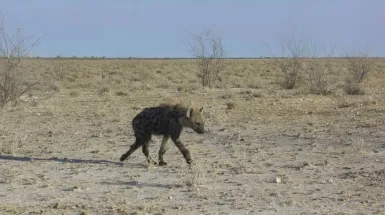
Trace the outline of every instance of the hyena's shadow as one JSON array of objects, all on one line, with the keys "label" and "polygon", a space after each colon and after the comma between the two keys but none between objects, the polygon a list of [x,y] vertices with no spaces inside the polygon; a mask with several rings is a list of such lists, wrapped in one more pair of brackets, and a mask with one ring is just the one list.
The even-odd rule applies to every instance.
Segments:
[{"label": "hyena's shadow", "polygon": [[150,183],[134,181],[117,181],[113,182],[109,181],[107,182],[101,182],[101,184],[106,185],[119,185],[123,186],[136,187],[140,188],[142,187],[159,188],[163,188],[170,189],[174,187],[178,187],[179,185],[166,184],[154,183]]},{"label": "hyena's shadow", "polygon": [[67,158],[59,158],[57,157],[45,158],[34,157],[22,156],[2,155],[0,155],[0,160],[19,161],[23,162],[42,161],[52,161],[64,163],[83,163],[85,164],[90,163],[95,164],[114,165],[123,166],[124,164],[125,163],[107,160],[93,159],[87,159]]}]

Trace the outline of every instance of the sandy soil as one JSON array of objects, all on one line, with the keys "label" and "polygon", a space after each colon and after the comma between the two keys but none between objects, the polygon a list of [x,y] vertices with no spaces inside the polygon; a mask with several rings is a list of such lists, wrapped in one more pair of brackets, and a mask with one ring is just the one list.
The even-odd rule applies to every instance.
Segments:
[{"label": "sandy soil", "polygon": [[[284,90],[273,82],[276,73],[268,69],[267,63],[261,60],[232,62],[222,77],[222,85],[211,89],[199,87],[190,62],[168,61],[97,61],[63,60],[54,63],[45,61],[46,68],[54,68],[59,74],[57,92],[53,97],[38,102],[22,103],[15,107],[7,106],[0,111],[0,214],[341,214],[385,214],[385,63],[379,59],[374,72],[365,83],[366,95],[336,97],[315,95],[304,93],[304,89]],[[168,166],[148,166],[140,149],[124,162],[119,162],[119,158],[135,140],[130,125],[131,119],[144,107],[158,104],[170,98],[189,101],[196,105],[204,105],[208,133],[201,135],[187,129],[183,132],[181,139],[188,147],[196,164],[190,170],[177,148],[173,144],[164,156]],[[152,157],[157,158],[161,137],[154,136],[150,151]]]}]

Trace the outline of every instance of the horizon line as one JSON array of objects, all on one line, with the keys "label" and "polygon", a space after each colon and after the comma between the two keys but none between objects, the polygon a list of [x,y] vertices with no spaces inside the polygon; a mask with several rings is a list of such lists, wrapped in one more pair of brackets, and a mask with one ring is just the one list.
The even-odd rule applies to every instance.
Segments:
[{"label": "horizon line", "polygon": [[[25,59],[73,59],[86,60],[84,59],[90,60],[88,59],[95,60],[109,60],[113,59],[132,60],[195,60],[199,58],[191,57],[110,57],[100,56],[102,57],[94,56],[81,56],[83,57],[75,56],[70,57],[66,56],[46,57],[37,56],[33,56],[31,57],[22,57]],[[362,56],[341,56],[337,57],[303,57],[299,59],[335,59],[356,58],[380,59],[385,58],[385,56],[366,56],[368,57]],[[267,57],[260,56],[262,57],[230,57],[220,58],[226,60],[247,59],[290,59],[293,57],[273,57],[265,56]],[[3,58],[0,57],[0,59],[5,59]],[[215,59],[220,59],[218,58],[212,58]]]}]

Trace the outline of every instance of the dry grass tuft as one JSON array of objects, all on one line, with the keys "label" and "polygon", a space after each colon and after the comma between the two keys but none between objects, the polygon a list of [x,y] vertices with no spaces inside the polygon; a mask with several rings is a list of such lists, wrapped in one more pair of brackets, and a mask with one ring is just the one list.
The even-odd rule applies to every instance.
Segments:
[{"label": "dry grass tuft", "polygon": [[343,95],[336,95],[333,97],[337,107],[340,108],[346,108],[351,107],[355,105],[355,103],[349,100],[348,96],[341,94]]},{"label": "dry grass tuft", "polygon": [[209,164],[206,162],[198,161],[194,161],[196,162],[190,166],[192,167],[187,167],[180,170],[180,174],[182,174],[181,182],[180,186],[193,187],[197,187],[201,185],[203,185],[209,182],[213,182],[213,179],[215,179],[216,171],[217,167],[214,165]]},{"label": "dry grass tuft", "polygon": [[345,80],[345,84],[344,88],[345,92],[349,95],[364,95],[365,93],[362,88],[362,84],[360,83],[358,83],[348,78]]},{"label": "dry grass tuft", "polygon": [[352,147],[352,153],[357,154],[366,154],[367,152],[367,145],[364,139],[362,138],[357,138],[359,139],[355,139],[352,143],[351,145]]},{"label": "dry grass tuft", "polygon": [[98,94],[100,95],[106,93],[108,93],[110,91],[108,87],[106,86],[102,86],[104,87],[100,87],[98,90]]},{"label": "dry grass tuft", "polygon": [[78,91],[72,90],[69,92],[69,95],[72,97],[78,97],[80,94]]},{"label": "dry grass tuft", "polygon": [[119,91],[114,94],[117,96],[127,96],[128,94],[122,91]]},{"label": "dry grass tuft", "polygon": [[231,110],[229,109],[234,109],[236,105],[235,104],[234,102],[228,102],[226,103],[227,109]]}]

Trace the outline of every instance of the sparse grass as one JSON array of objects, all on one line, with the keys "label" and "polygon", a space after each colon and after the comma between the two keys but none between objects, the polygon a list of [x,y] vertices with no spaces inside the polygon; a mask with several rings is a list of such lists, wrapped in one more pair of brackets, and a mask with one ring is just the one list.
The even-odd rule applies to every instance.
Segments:
[{"label": "sparse grass", "polygon": [[182,174],[181,182],[181,186],[185,186],[190,188],[193,187],[198,187],[201,185],[205,185],[208,183],[212,183],[215,178],[216,172],[216,165],[214,165],[200,161],[196,161],[191,167],[186,167],[180,170],[180,174]]},{"label": "sparse grass", "polygon": [[1,141],[0,146],[0,154],[13,155],[16,153],[20,152],[26,139],[28,137],[20,135],[21,136],[16,136],[12,138],[8,139],[9,138],[5,139],[5,138]]},{"label": "sparse grass", "polygon": [[345,95],[335,95],[334,98],[336,102],[338,108],[347,108],[353,106],[354,106],[354,102],[350,101],[348,97]]},{"label": "sparse grass", "polygon": [[72,90],[69,92],[69,95],[72,97],[76,97],[80,95],[80,93],[78,91]]},{"label": "sparse grass", "polygon": [[219,97],[222,99],[229,99],[233,98],[233,94],[229,92],[227,92]]},{"label": "sparse grass", "polygon": [[0,154],[2,154],[13,155],[14,153],[15,146],[13,141],[3,141],[1,145]]},{"label": "sparse grass", "polygon": [[182,172],[183,176],[182,177],[182,186],[193,187],[203,184],[205,179],[205,170],[203,165],[199,163],[194,164],[196,165],[192,165],[192,168],[184,168]]},{"label": "sparse grass", "polygon": [[246,173],[246,166],[244,165],[244,161],[242,160],[236,160],[235,164],[231,169],[234,174],[239,175],[237,174],[242,174]]},{"label": "sparse grass", "polygon": [[364,139],[363,138],[359,138],[354,140],[353,140],[351,145],[352,147],[352,153],[359,154],[363,154],[367,153],[367,148],[368,148],[366,143]]},{"label": "sparse grass", "polygon": [[98,90],[98,94],[100,95],[101,94],[108,93],[110,91],[108,87],[106,86],[102,86],[104,87],[100,87]]},{"label": "sparse grass", "polygon": [[117,96],[127,96],[128,94],[122,91],[119,91],[114,94]]},{"label": "sparse grass", "polygon": [[[43,101],[37,106],[21,104],[15,107],[8,107],[0,110],[0,144],[9,144],[2,154],[0,184],[8,193],[2,196],[0,204],[17,208],[17,212],[52,214],[78,214],[84,211],[95,214],[180,214],[186,211],[197,214],[215,212],[219,207],[227,214],[250,213],[265,213],[264,206],[272,202],[284,211],[294,198],[296,205],[305,205],[300,212],[307,213],[317,206],[328,208],[330,213],[350,207],[360,213],[367,214],[383,207],[382,177],[377,176],[366,182],[367,177],[340,178],[341,174],[349,171],[356,172],[363,165],[368,173],[376,171],[380,166],[383,150],[380,143],[384,137],[385,113],[384,92],[385,80],[384,76],[385,60],[376,59],[378,65],[361,84],[366,95],[348,95],[344,90],[343,85],[329,96],[303,93],[304,80],[300,80],[294,90],[283,89],[274,82],[281,74],[269,59],[241,60],[226,60],[226,69],[212,88],[203,88],[194,72],[192,60],[81,60],[61,59],[59,74],[63,75],[57,95]],[[167,98],[204,106],[207,134],[197,135],[190,129],[183,131],[183,139],[197,164],[190,169],[184,163],[183,157],[176,147],[171,147],[166,156],[169,165],[164,167],[147,165],[139,148],[127,162],[117,163],[118,156],[133,142],[132,131],[129,126],[133,116],[145,107],[159,104]],[[332,62],[333,71],[346,71],[346,61],[342,59],[324,59]],[[150,147],[150,154],[155,158],[161,140],[154,137]],[[369,209],[356,207],[356,202],[367,198],[373,203]],[[99,96],[98,91],[103,84],[101,74],[105,74],[104,85],[110,90],[108,96]],[[11,137],[29,134],[23,142],[21,148]],[[28,208],[20,200],[27,199],[36,206]],[[356,201],[352,202],[342,199],[349,192]],[[53,64],[42,59],[43,68],[49,69]],[[26,66],[33,66],[35,61],[31,59]],[[141,77],[137,70],[148,74]],[[54,203],[59,203],[59,208],[53,208]],[[341,192],[335,192],[335,183]],[[73,83],[66,78],[71,76]],[[290,207],[296,213],[296,207]]]}]

